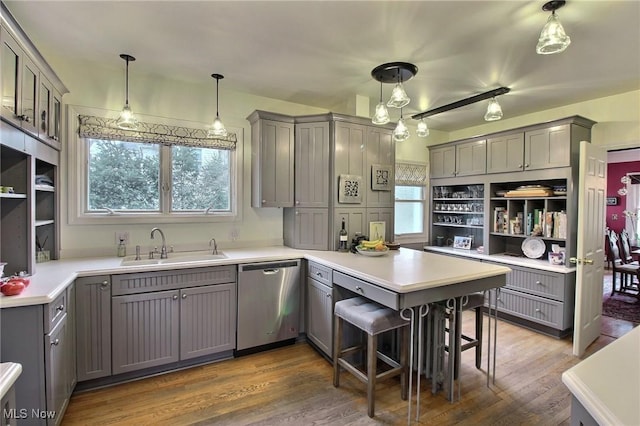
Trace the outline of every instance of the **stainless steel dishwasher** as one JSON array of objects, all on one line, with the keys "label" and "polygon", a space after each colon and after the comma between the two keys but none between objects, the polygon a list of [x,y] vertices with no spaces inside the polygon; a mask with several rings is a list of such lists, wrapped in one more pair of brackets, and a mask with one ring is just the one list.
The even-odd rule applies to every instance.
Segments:
[{"label": "stainless steel dishwasher", "polygon": [[285,261],[249,264],[239,265],[238,284],[237,350],[241,350],[298,337],[300,318],[300,260]]}]

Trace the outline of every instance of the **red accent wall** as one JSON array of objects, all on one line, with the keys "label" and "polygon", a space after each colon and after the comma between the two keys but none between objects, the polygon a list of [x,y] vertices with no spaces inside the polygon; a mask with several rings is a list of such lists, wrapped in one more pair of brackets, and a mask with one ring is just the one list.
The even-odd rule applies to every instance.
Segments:
[{"label": "red accent wall", "polygon": [[634,162],[609,163],[607,171],[607,197],[618,197],[618,206],[607,206],[606,211],[606,226],[618,233],[624,229],[625,223],[625,219],[623,213],[626,207],[626,197],[620,196],[617,192],[623,185],[620,181],[621,177],[630,172],[640,172],[640,161],[632,161]]}]

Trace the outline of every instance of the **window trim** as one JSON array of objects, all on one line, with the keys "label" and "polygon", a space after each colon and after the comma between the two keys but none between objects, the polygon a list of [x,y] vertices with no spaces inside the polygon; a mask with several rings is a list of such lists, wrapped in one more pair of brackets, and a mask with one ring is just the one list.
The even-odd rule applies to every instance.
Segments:
[{"label": "window trim", "polygon": [[[68,179],[67,204],[69,225],[114,224],[195,223],[207,223],[236,222],[242,220],[242,213],[244,162],[244,128],[228,127],[229,131],[236,132],[237,138],[236,150],[231,151],[231,160],[230,183],[232,192],[230,211],[222,213],[218,212],[170,212],[167,207],[171,204],[167,197],[161,197],[161,211],[132,213],[117,212],[91,213],[86,210],[87,205],[88,183],[86,178],[88,165],[86,140],[78,135],[78,115],[117,115],[117,111],[109,111],[86,107],[67,105],[67,130],[68,152],[67,159]],[[159,117],[145,116],[138,114],[140,118],[145,117],[145,121],[150,121],[163,124],[183,126],[206,126],[206,124],[181,120],[173,120]],[[169,156],[161,156],[162,161],[169,161]],[[165,163],[160,167],[168,167]],[[171,179],[169,174],[165,179]]]},{"label": "window trim", "polygon": [[[400,164],[414,165],[424,166],[426,176],[424,185],[412,185],[405,182],[398,183],[394,183],[394,188],[400,186],[414,186],[423,188],[423,196],[422,200],[417,200],[399,199],[396,197],[394,201],[394,210],[396,203],[411,202],[422,202],[423,206],[423,232],[417,233],[395,234],[394,238],[397,242],[404,243],[422,243],[427,241],[428,235],[428,223],[427,218],[429,205],[428,194],[429,181],[428,174],[428,166],[425,162],[402,161],[396,161],[396,166]],[[397,190],[393,192],[397,194]],[[394,214],[394,216],[394,222],[396,219]],[[395,229],[395,223],[394,225],[394,231]]]}]

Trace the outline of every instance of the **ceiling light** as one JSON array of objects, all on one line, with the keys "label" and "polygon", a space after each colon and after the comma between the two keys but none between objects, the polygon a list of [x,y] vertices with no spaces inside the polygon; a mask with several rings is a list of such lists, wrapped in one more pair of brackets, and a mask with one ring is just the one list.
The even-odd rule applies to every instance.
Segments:
[{"label": "ceiling light", "polygon": [[378,125],[382,125],[387,124],[390,120],[389,113],[383,101],[382,96],[382,82],[380,82],[380,102],[376,105],[375,113],[372,119],[372,123]]},{"label": "ceiling light", "polygon": [[478,102],[496,97],[510,92],[510,88],[506,87],[501,87],[457,101],[419,113],[415,114],[411,118],[418,120],[431,116],[442,113],[462,107]]},{"label": "ceiling light", "polygon": [[215,73],[211,75],[216,81],[216,116],[208,132],[208,137],[226,137],[228,133],[222,122],[219,117],[218,102],[218,90],[219,80],[224,78],[223,75]]},{"label": "ceiling light", "polygon": [[390,99],[387,104],[388,107],[401,108],[407,105],[410,101],[410,99],[407,95],[402,84],[404,82],[412,78],[417,73],[418,69],[414,64],[403,62],[390,62],[375,67],[371,72],[372,77],[376,80],[382,83],[395,83],[395,85]]},{"label": "ceiling light", "polygon": [[133,56],[126,54],[120,54],[120,56],[126,63],[126,89],[125,104],[116,123],[117,126],[122,129],[129,130],[137,128],[138,123],[129,105],[129,62],[132,62],[136,60]]},{"label": "ceiling light", "polygon": [[499,120],[503,117],[503,113],[500,105],[494,96],[490,101],[487,107],[487,110],[484,116],[485,121],[494,121]]},{"label": "ceiling light", "polygon": [[539,54],[552,54],[562,52],[568,47],[571,42],[570,37],[566,35],[563,27],[555,13],[555,11],[563,6],[566,2],[563,0],[554,0],[544,4],[542,8],[545,11],[550,11],[552,12],[541,32],[538,43],[536,47],[536,52]]},{"label": "ceiling light", "polygon": [[426,121],[423,119],[421,119],[417,126],[417,131],[416,133],[418,137],[426,137],[428,136],[430,132],[427,125]]},{"label": "ceiling light", "polygon": [[410,99],[406,93],[401,82],[398,82],[393,89],[391,96],[387,104],[388,107],[401,108],[409,104]]},{"label": "ceiling light", "polygon": [[402,108],[401,111],[401,116],[397,123],[396,127],[393,132],[393,137],[394,141],[398,142],[402,142],[408,139],[410,135],[409,136],[409,131],[404,122],[404,120],[402,114]]}]

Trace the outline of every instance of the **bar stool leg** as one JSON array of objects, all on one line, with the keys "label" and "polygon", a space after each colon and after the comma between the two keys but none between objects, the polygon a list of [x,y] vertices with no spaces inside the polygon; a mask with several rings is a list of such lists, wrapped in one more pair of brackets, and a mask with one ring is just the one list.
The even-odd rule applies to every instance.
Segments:
[{"label": "bar stool leg", "polygon": [[377,366],[377,335],[373,335],[367,334],[367,392],[368,412],[368,416],[372,418],[374,417],[375,405],[375,393]]},{"label": "bar stool leg", "polygon": [[409,334],[409,327],[404,326],[400,332],[401,336],[401,340],[400,357],[402,367],[401,380],[401,400],[407,400],[408,388],[408,356]]},{"label": "bar stool leg", "polygon": [[475,337],[477,341],[477,345],[475,349],[475,358],[476,368],[479,369],[481,368],[483,333],[483,318],[482,307],[475,307]]},{"label": "bar stool leg", "polygon": [[339,387],[339,379],[340,371],[339,358],[341,353],[342,331],[342,320],[339,316],[334,316],[334,324],[335,326],[333,352],[333,362],[334,372],[333,383],[334,387]]}]

